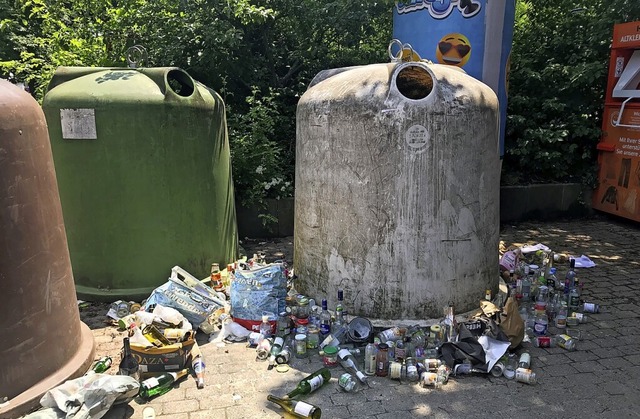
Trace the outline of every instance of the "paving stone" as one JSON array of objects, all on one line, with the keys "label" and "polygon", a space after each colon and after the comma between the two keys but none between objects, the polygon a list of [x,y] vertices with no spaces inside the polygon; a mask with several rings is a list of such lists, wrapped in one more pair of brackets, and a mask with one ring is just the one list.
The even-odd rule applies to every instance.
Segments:
[{"label": "paving stone", "polygon": [[354,417],[358,417],[371,416],[387,412],[388,411],[393,411],[399,406],[402,401],[399,398],[386,404],[387,410],[381,401],[364,401],[350,404],[347,407],[353,418]]}]

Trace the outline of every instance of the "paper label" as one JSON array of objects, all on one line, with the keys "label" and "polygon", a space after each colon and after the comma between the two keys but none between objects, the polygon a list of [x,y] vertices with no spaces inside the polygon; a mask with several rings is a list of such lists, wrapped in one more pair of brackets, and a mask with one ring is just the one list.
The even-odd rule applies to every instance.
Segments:
[{"label": "paper label", "polygon": [[309,416],[311,412],[314,408],[314,406],[309,404],[302,401],[298,401],[294,409],[294,412],[303,416]]},{"label": "paper label", "polygon": [[405,136],[405,140],[407,145],[413,149],[416,150],[424,148],[427,144],[429,139],[429,132],[424,126],[420,125],[413,125],[406,131]]},{"label": "paper label", "polygon": [[155,377],[151,377],[145,381],[146,386],[150,389],[155,387],[159,385],[159,380]]},{"label": "paper label", "polygon": [[324,377],[323,379],[322,375],[319,375],[309,380],[309,383],[311,388],[311,392],[315,391],[317,389],[322,386],[324,382]]},{"label": "paper label", "polygon": [[97,139],[97,135],[94,109],[60,109],[60,116],[63,139]]}]

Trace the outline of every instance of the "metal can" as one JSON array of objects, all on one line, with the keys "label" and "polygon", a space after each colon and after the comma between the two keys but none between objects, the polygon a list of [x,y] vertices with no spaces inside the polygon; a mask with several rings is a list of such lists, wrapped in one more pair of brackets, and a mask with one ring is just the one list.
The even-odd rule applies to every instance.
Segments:
[{"label": "metal can", "polygon": [[528,384],[536,384],[537,382],[536,374],[529,369],[523,368],[517,368],[515,372],[515,377],[516,381]]}]

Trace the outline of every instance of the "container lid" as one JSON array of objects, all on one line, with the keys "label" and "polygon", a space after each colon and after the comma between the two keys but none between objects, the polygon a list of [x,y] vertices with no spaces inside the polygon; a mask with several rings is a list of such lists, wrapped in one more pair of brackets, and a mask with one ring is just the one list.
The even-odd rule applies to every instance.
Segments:
[{"label": "container lid", "polygon": [[329,355],[333,355],[337,354],[338,350],[338,348],[334,346],[328,346],[324,348],[324,354]]},{"label": "container lid", "polygon": [[381,350],[387,350],[389,349],[389,345],[385,343],[381,343],[378,345],[378,349]]},{"label": "container lid", "polygon": [[295,334],[295,339],[298,340],[302,340],[306,339],[306,335],[304,334],[297,334],[296,336]]}]

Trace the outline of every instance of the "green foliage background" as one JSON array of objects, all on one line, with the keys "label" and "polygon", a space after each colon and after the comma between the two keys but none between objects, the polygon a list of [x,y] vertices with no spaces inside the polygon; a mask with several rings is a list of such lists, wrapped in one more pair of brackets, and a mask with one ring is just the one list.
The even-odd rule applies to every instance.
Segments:
[{"label": "green foliage background", "polygon": [[[125,66],[124,53],[131,45],[144,45],[149,52],[149,66],[179,66],[187,71],[196,79],[222,93],[227,107],[236,192],[242,202],[262,202],[264,198],[292,195],[295,145],[295,106],[312,78],[322,69],[388,61],[386,50],[392,34],[392,1],[233,0],[0,0],[0,77],[25,82],[40,101],[53,72],[60,65],[95,66]],[[595,145],[599,139],[613,23],[640,20],[640,2],[625,0],[519,0],[511,61],[509,108],[502,180],[504,184],[567,181],[593,182],[596,174]]]}]

